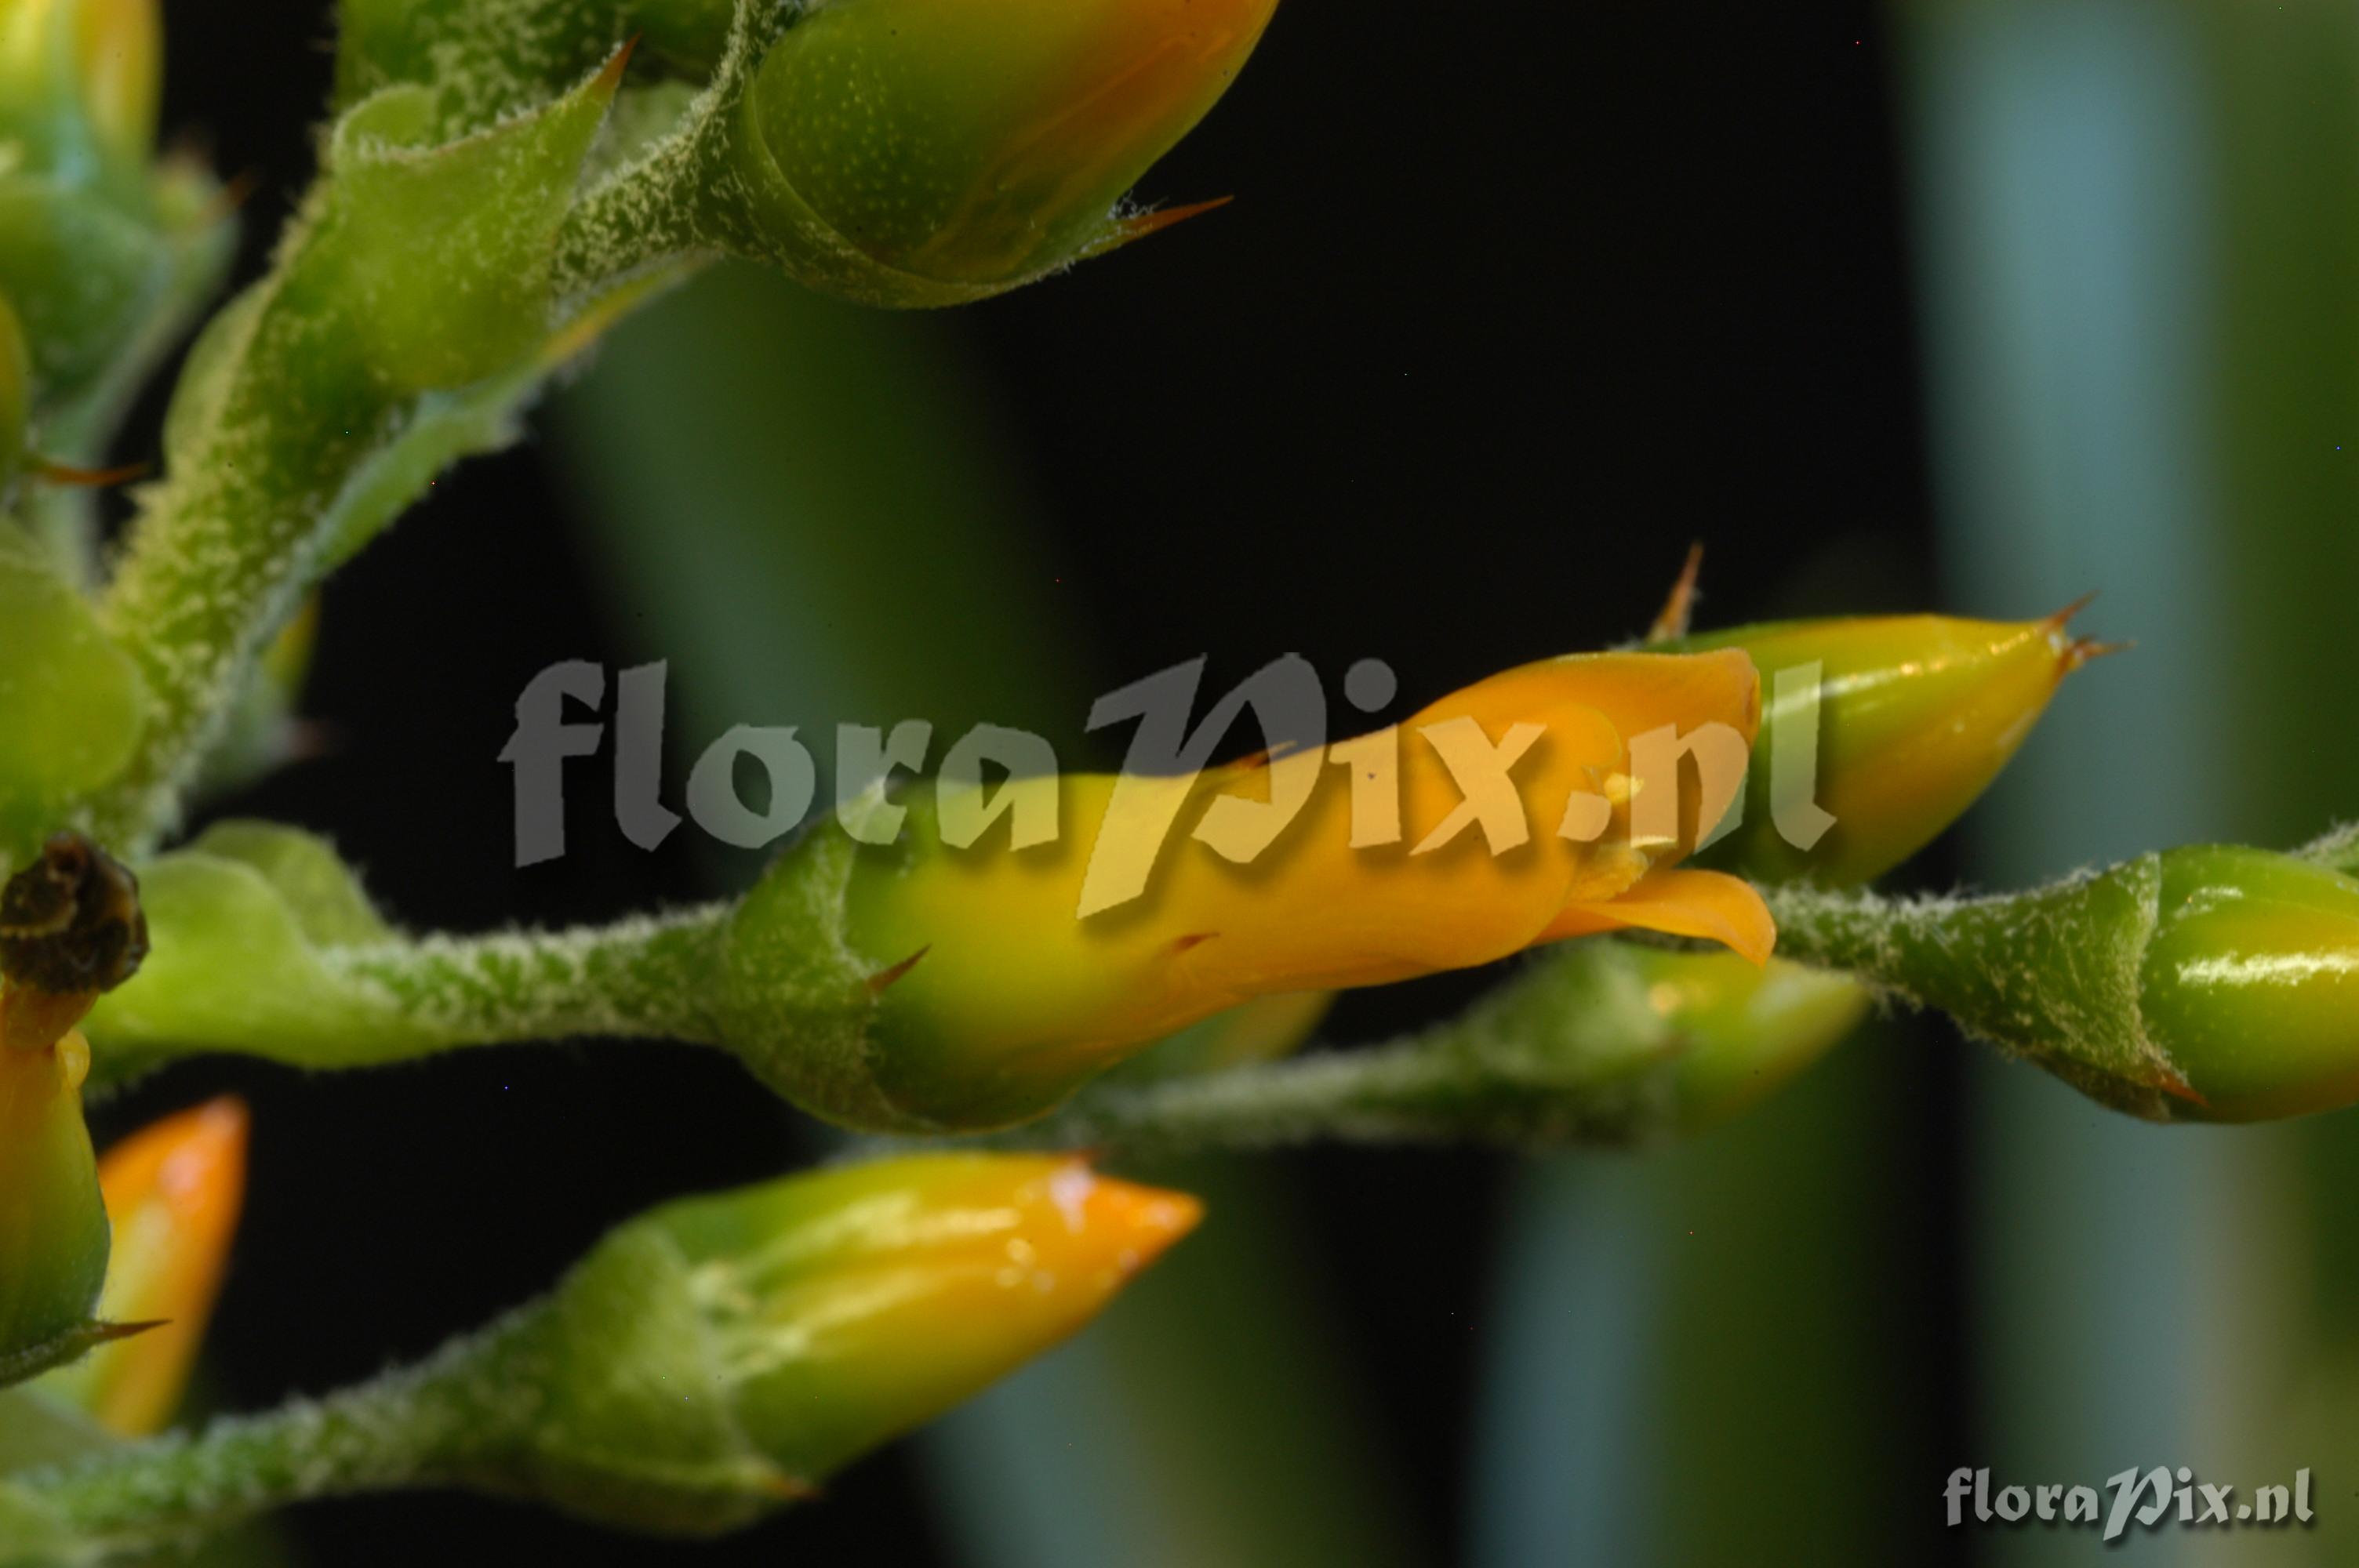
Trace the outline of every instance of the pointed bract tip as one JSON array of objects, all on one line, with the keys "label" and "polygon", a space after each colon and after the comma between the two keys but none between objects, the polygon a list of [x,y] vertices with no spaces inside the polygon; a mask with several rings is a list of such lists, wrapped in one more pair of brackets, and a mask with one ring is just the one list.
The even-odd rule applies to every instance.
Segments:
[{"label": "pointed bract tip", "polygon": [[1704,545],[1698,540],[1690,545],[1681,569],[1662,608],[1649,629],[1646,641],[1650,644],[1671,641],[1684,636],[1690,632],[1704,553]]},{"label": "pointed bract tip", "polygon": [[1235,200],[1230,195],[1206,200],[1136,213],[1116,221],[1107,233],[1084,250],[1083,256],[1102,255],[1215,210],[1224,207]]},{"label": "pointed bract tip", "polygon": [[90,1325],[86,1343],[92,1347],[129,1340],[169,1325],[170,1319],[156,1319],[144,1321],[121,1323],[97,1322]]},{"label": "pointed bract tip", "polygon": [[2060,631],[2099,597],[2099,590],[2093,589],[2076,599],[2057,611],[2042,619],[2040,624],[2053,631]]},{"label": "pointed bract tip", "polygon": [[2137,645],[2134,640],[2104,642],[2083,638],[2073,641],[2064,649],[2060,675],[2068,675],[2098,659],[2132,650]]},{"label": "pointed bract tip", "polygon": [[618,90],[631,59],[639,45],[642,36],[635,34],[624,42],[593,79],[592,90],[610,94]]},{"label": "pointed bract tip", "polygon": [[2150,1086],[2168,1095],[2201,1108],[2208,1108],[2210,1102],[2176,1067],[2166,1064],[2157,1069]]},{"label": "pointed bract tip", "polygon": [[870,977],[864,983],[868,995],[873,998],[879,996],[908,974],[930,951],[930,943],[897,963]]},{"label": "pointed bract tip", "polygon": [[200,214],[197,227],[201,230],[210,229],[232,217],[246,204],[261,188],[261,178],[258,171],[248,169],[238,173],[226,181]]}]

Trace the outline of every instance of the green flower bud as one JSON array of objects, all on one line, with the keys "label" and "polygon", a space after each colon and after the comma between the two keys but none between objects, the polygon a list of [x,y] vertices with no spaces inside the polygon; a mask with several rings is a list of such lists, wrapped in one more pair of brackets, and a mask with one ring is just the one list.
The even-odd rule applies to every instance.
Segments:
[{"label": "green flower bud", "polygon": [[1832,887],[1864,883],[1899,864],[1950,826],[1981,795],[2028,735],[2064,676],[2105,649],[2069,635],[2070,611],[2038,622],[2006,623],[1928,615],[1820,620],[1745,626],[1657,644],[1672,650],[1741,648],[1753,657],[1764,683],[1764,712],[1737,827],[1698,854],[1696,862],[1765,881],[1810,881]]},{"label": "green flower bud", "polygon": [[1194,1227],[1201,1210],[1191,1198],[1099,1177],[1072,1158],[939,1155],[836,1169],[716,1197],[673,1204],[617,1230],[580,1267],[541,1313],[535,1358],[547,1407],[523,1461],[538,1494],[579,1514],[641,1527],[701,1530],[739,1521],[802,1494],[848,1461],[950,1408],[1085,1325],[1136,1271]]},{"label": "green flower bud", "polygon": [[1673,1030],[1677,1051],[1670,1071],[1673,1127],[1688,1136],[1732,1119],[1767,1098],[1845,1038],[1865,1015],[1871,1002],[1868,991],[1851,978],[1777,960],[1758,968],[1733,953],[1684,952],[1620,944],[1646,992],[1648,1004]]},{"label": "green flower bud", "polygon": [[2236,1122],[2307,1114],[2359,1102],[2359,881],[2301,858],[2241,847],[2187,847],[2150,855],[2054,887],[1991,899],[1896,902],[1788,892],[1773,898],[1786,947],[1951,1013],[1968,1031],[2029,1059],[2105,1104],[2151,1119]]},{"label": "green flower bud", "polygon": [[814,286],[866,303],[920,306],[952,303],[1002,292],[1134,238],[1175,215],[1118,219],[1117,200],[1217,103],[1259,39],[1276,0],[1024,0],[998,7],[950,0],[829,0],[809,6],[767,53],[743,98],[736,158],[744,243]]},{"label": "green flower bud", "polygon": [[157,169],[153,159],[159,80],[160,27],[157,0],[0,0],[0,290],[9,295],[29,349],[31,412],[44,414],[100,389],[122,393],[125,361],[159,352],[169,319],[190,306],[189,278],[210,275],[216,262],[204,232],[224,227],[211,182],[195,212],[179,197],[186,171]]},{"label": "green flower bud", "polygon": [[2201,847],[2173,850],[2161,856],[2160,919],[2143,960],[2141,1002],[2146,1031],[2167,1051],[2188,1087],[2169,1107],[2175,1117],[2240,1122],[2288,1116],[2359,1103],[2359,881],[2288,856],[2249,849]]},{"label": "green flower bud", "polygon": [[0,173],[0,288],[12,297],[28,349],[34,407],[43,413],[92,390],[138,341],[147,326],[168,302],[176,265],[175,242],[143,206],[47,178]]}]

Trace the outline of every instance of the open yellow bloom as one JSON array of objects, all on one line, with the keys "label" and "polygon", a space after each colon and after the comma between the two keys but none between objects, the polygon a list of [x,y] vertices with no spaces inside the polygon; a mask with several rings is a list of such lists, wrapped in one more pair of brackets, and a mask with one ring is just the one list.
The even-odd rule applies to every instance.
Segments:
[{"label": "open yellow bloom", "polygon": [[179,1402],[221,1287],[244,1196],[248,1115],[243,1102],[226,1097],[153,1124],[112,1147],[99,1162],[98,1177],[115,1239],[99,1310],[110,1321],[158,1325],[137,1336],[102,1347],[82,1361],[52,1376],[49,1386],[112,1431],[129,1437],[154,1433],[168,1422]]},{"label": "open yellow bloom", "polygon": [[[1712,940],[1765,962],[1776,936],[1767,908],[1745,881],[1677,865],[1741,783],[1744,755],[1759,724],[1759,684],[1749,657],[1734,650],[1704,654],[1614,654],[1557,658],[1507,672],[1441,699],[1398,726],[1337,745],[1235,763],[1185,779],[1088,775],[939,789],[915,803],[898,845],[860,855],[847,895],[848,935],[878,969],[881,1049],[871,1059],[886,1098],[919,1122],[984,1126],[1036,1113],[1138,1045],[1255,997],[1379,984],[1491,962],[1544,941],[1638,927]],[[1059,831],[1053,842],[1011,850],[1004,834],[961,850],[944,827],[1040,791],[1054,794]],[[1701,732],[1721,741],[1717,804],[1678,784],[1682,765],[1660,742]],[[1090,888],[1109,864],[1137,873],[1143,895],[1094,908]]]}]

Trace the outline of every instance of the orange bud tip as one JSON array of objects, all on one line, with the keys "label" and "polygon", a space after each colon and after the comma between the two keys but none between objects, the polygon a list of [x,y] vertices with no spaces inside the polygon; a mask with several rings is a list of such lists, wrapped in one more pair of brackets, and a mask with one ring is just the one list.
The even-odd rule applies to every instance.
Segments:
[{"label": "orange bud tip", "polygon": [[908,957],[869,978],[865,982],[866,990],[872,998],[879,996],[909,973],[930,950],[930,943]]},{"label": "orange bud tip", "polygon": [[1078,1160],[1060,1172],[1055,1180],[1055,1197],[1075,1234],[1086,1232],[1101,1238],[1115,1249],[1114,1262],[1125,1274],[1142,1270],[1199,1226],[1204,1212],[1201,1201],[1187,1194],[1100,1176]]},{"label": "orange bud tip", "polygon": [[203,1155],[202,1164],[212,1165],[225,1156],[242,1157],[251,1129],[251,1112],[242,1098],[224,1094],[204,1103],[186,1115],[184,1150]]},{"label": "orange bud tip", "polygon": [[1704,546],[1699,541],[1690,545],[1682,568],[1662,608],[1650,628],[1646,640],[1649,643],[1664,643],[1685,636],[1690,631],[1704,552]]},{"label": "orange bud tip", "polygon": [[2151,1086],[2162,1092],[2199,1108],[2209,1108],[2209,1100],[2174,1068],[2166,1065],[2158,1070]]},{"label": "orange bud tip", "polygon": [[142,462],[99,470],[84,469],[45,461],[37,461],[31,465],[34,472],[42,479],[58,485],[78,488],[108,488],[137,480],[151,472],[152,464]]},{"label": "orange bud tip", "polygon": [[1117,221],[1109,233],[1088,248],[1084,254],[1092,256],[1104,254],[1174,226],[1190,219],[1228,205],[1234,197],[1225,196],[1202,201],[1137,213]]}]

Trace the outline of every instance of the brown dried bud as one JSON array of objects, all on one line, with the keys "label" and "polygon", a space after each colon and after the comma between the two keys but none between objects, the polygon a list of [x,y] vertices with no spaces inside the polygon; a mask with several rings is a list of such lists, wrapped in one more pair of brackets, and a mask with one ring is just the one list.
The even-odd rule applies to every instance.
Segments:
[{"label": "brown dried bud", "polygon": [[148,935],[136,876],[82,834],[62,832],[49,838],[39,859],[0,887],[0,974],[11,989],[23,988],[61,997],[95,995],[114,989],[136,974],[148,951]]}]

